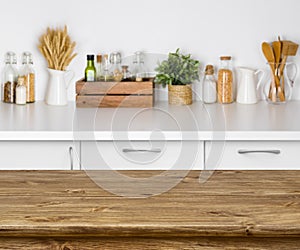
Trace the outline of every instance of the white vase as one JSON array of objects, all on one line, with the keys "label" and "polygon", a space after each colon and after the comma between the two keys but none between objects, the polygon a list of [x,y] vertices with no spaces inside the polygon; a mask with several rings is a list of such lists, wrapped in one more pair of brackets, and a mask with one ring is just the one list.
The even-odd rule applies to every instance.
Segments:
[{"label": "white vase", "polygon": [[[64,106],[68,104],[67,91],[68,88],[71,82],[75,75],[73,71],[62,71],[58,70],[48,69],[49,77],[47,89],[45,99],[46,104],[51,105],[60,106]],[[66,81],[66,77],[67,77],[71,80]]]}]

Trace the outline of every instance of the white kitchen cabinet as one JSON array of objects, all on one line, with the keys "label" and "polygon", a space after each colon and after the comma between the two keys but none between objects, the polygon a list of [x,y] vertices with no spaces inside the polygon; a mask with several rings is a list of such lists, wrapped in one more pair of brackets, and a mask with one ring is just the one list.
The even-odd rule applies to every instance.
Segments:
[{"label": "white kitchen cabinet", "polygon": [[204,143],[201,141],[88,141],[81,144],[81,163],[82,169],[89,170],[172,170],[176,170],[203,169],[204,161],[203,147]]},{"label": "white kitchen cabinet", "polygon": [[78,157],[80,149],[80,142],[73,143],[72,141],[68,142],[59,141],[61,142],[53,141],[0,141],[0,170],[73,170],[80,169]]},{"label": "white kitchen cabinet", "polygon": [[[228,141],[224,142],[205,142],[205,169],[214,170],[300,170],[300,141]],[[217,158],[217,163],[215,163]]]}]

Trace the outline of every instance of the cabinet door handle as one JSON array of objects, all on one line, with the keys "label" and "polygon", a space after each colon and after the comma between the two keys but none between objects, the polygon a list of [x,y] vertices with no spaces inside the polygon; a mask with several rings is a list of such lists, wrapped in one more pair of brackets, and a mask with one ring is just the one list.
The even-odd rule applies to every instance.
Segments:
[{"label": "cabinet door handle", "polygon": [[125,153],[160,153],[162,152],[161,149],[148,149],[150,150],[146,149],[128,149],[126,148],[122,150],[124,154]]},{"label": "cabinet door handle", "polygon": [[244,150],[242,149],[237,151],[239,152],[237,153],[242,154],[251,154],[258,153],[271,154],[275,154],[277,155],[281,153],[281,151],[279,150]]},{"label": "cabinet door handle", "polygon": [[74,153],[73,147],[69,147],[69,152],[70,162],[71,170],[74,170],[74,156],[73,151]]}]

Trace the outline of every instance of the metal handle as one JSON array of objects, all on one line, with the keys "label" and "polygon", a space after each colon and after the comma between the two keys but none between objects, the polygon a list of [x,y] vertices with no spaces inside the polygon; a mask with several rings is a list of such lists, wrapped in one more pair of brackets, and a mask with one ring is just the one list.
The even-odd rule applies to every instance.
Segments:
[{"label": "metal handle", "polygon": [[126,148],[122,150],[124,154],[125,153],[160,153],[162,152],[161,149],[148,149],[150,150],[146,149],[128,149]]},{"label": "metal handle", "polygon": [[238,150],[238,153],[241,154],[249,154],[260,153],[271,154],[275,154],[277,155],[281,153],[281,151],[279,150],[245,150],[241,149],[243,150]]},{"label": "metal handle", "polygon": [[70,162],[71,170],[74,170],[74,161],[73,152],[73,150],[74,152],[73,147],[69,147],[69,152]]}]

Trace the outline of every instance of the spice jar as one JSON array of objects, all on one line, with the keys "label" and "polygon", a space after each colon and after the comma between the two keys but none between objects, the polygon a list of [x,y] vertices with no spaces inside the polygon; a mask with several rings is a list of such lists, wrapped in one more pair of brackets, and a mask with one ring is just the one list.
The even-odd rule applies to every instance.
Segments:
[{"label": "spice jar", "polygon": [[17,83],[18,73],[16,67],[17,62],[16,55],[14,52],[8,52],[5,57],[5,63],[6,63],[4,71],[4,81],[2,85],[2,91],[3,95],[2,98],[3,102],[8,103],[14,103],[15,101],[15,90]]},{"label": "spice jar", "polygon": [[217,99],[217,92],[216,87],[217,89],[217,84],[214,75],[214,69],[213,65],[207,65],[205,71],[205,76],[203,84],[203,102],[208,104],[212,103],[216,103]]},{"label": "spice jar", "polygon": [[23,76],[25,80],[26,89],[27,89],[26,99],[27,103],[31,103],[35,102],[35,72],[33,68],[33,64],[32,55],[30,52],[24,52],[22,58],[23,56],[23,65],[21,71],[21,76]]},{"label": "spice jar", "polygon": [[232,69],[231,56],[224,56],[220,57],[220,66],[218,74],[218,82],[217,86],[218,98],[218,102],[224,104],[228,104],[233,102],[233,74]]},{"label": "spice jar", "polygon": [[132,77],[131,79],[132,76],[129,70],[128,71],[129,66],[125,65],[123,65],[122,68],[122,74],[123,78],[122,81],[131,81]]},{"label": "spice jar", "polygon": [[16,87],[16,101],[15,99],[16,104],[21,105],[25,105],[27,101],[27,89],[25,83],[25,77],[19,77],[18,79],[18,83]]}]

